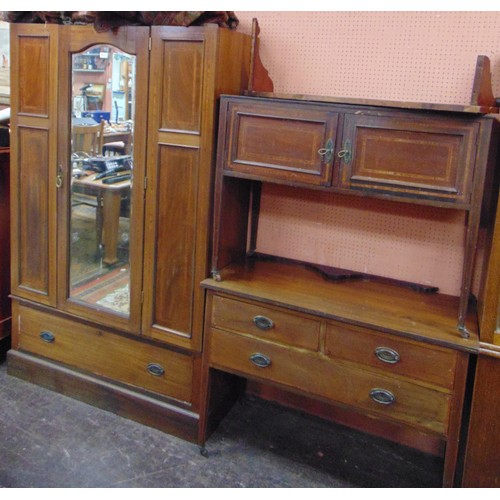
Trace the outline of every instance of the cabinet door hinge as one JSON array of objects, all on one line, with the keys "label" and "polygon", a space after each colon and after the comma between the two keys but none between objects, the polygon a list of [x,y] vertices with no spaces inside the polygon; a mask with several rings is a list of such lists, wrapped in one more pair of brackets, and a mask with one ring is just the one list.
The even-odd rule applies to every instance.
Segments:
[{"label": "cabinet door hinge", "polygon": [[151,51],[152,49],[152,37],[149,37],[148,44],[148,50]]}]

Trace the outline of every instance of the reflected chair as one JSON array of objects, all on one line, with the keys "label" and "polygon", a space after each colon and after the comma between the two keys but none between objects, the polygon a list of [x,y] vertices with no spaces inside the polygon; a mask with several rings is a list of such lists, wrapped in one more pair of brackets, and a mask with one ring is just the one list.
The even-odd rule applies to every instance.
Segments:
[{"label": "reflected chair", "polygon": [[84,153],[90,156],[101,156],[103,151],[103,144],[104,122],[103,120],[99,124],[93,125],[72,125],[72,153]]}]

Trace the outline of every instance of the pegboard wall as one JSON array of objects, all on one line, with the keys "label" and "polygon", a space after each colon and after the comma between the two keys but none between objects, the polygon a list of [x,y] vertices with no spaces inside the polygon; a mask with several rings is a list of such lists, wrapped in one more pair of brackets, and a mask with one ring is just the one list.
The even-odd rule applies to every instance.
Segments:
[{"label": "pegboard wall", "polygon": [[438,210],[433,207],[353,196],[346,196],[310,190],[299,190],[277,185],[265,184],[262,193],[257,248],[258,252],[325,265],[417,283],[439,287],[441,293],[458,296],[460,292],[461,268],[464,256],[465,212],[455,210]]},{"label": "pegboard wall", "polygon": [[[469,104],[477,57],[484,54],[491,59],[493,92],[500,97],[500,12],[300,12],[238,11],[239,30],[250,34],[252,18],[257,17],[261,30],[261,58],[274,83],[275,92],[388,100],[452,104]],[[465,231],[465,212],[408,205],[391,202],[308,191],[300,191],[278,186],[265,186],[262,195],[257,248],[260,252],[430,285],[438,286],[442,293],[459,296]]]},{"label": "pegboard wall", "polygon": [[341,12],[302,12],[236,11],[240,23],[239,30],[250,34],[252,18],[257,17],[261,30],[261,58],[274,82],[276,92],[348,97],[456,104],[468,104],[470,100],[477,55],[487,55],[491,61],[494,94],[500,97],[500,12],[425,12],[369,12],[363,11]]}]

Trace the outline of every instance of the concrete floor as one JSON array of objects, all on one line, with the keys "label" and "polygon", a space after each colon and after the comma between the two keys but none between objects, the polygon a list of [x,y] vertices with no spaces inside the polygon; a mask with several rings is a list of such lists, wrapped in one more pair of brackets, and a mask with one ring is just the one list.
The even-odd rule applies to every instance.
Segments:
[{"label": "concrete floor", "polygon": [[5,361],[0,366],[0,488],[58,488],[62,487],[143,488],[205,487],[215,488],[238,487],[284,488],[439,487],[441,483],[442,460],[309,416],[256,399],[246,399],[236,405],[207,443],[209,458],[202,457],[197,446],[142,425],[7,375]]}]

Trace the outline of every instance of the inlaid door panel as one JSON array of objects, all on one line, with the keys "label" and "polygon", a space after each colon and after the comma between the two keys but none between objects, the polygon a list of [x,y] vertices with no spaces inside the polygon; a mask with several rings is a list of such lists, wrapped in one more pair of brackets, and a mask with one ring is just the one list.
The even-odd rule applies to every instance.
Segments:
[{"label": "inlaid door panel", "polygon": [[19,45],[18,60],[13,64],[17,65],[19,88],[23,90],[18,94],[18,112],[21,114],[48,117],[49,113],[50,56],[50,36],[21,36],[18,41]]},{"label": "inlaid door panel", "polygon": [[189,132],[199,134],[201,125],[201,107],[204,51],[204,44],[202,40],[196,40],[187,42],[183,40],[171,40],[164,40],[162,49],[164,58],[161,109],[161,121],[160,128],[164,130]]},{"label": "inlaid door panel", "polygon": [[48,218],[49,200],[48,170],[49,166],[48,151],[48,131],[22,127],[18,128],[18,143],[23,159],[20,165],[19,174],[19,191],[23,196],[17,200],[19,217],[18,228],[21,236],[19,252],[19,266],[18,270],[19,286],[46,295],[48,294],[49,268],[50,257],[49,252]]},{"label": "inlaid door panel", "polygon": [[357,190],[366,190],[412,197],[423,197],[465,204],[469,204],[475,153],[475,142],[478,128],[476,123],[457,122],[452,119],[433,119],[427,116],[425,120],[386,116],[347,115],[344,121],[342,151],[340,165],[340,174],[337,181],[339,187]]},{"label": "inlaid door panel", "polygon": [[158,202],[156,206],[156,244],[155,253],[159,257],[156,262],[155,285],[154,324],[157,328],[188,336],[191,329],[194,281],[196,228],[196,197],[198,177],[198,149],[172,146],[160,146],[160,165],[158,183]]},{"label": "inlaid door panel", "polygon": [[318,106],[294,106],[257,101],[249,104],[235,99],[223,112],[228,114],[226,131],[227,153],[224,159],[224,169],[226,173],[235,172],[249,176],[256,175],[270,181],[283,182],[293,182],[317,185],[329,185],[331,178],[338,118],[338,114],[332,113],[326,108]]}]

